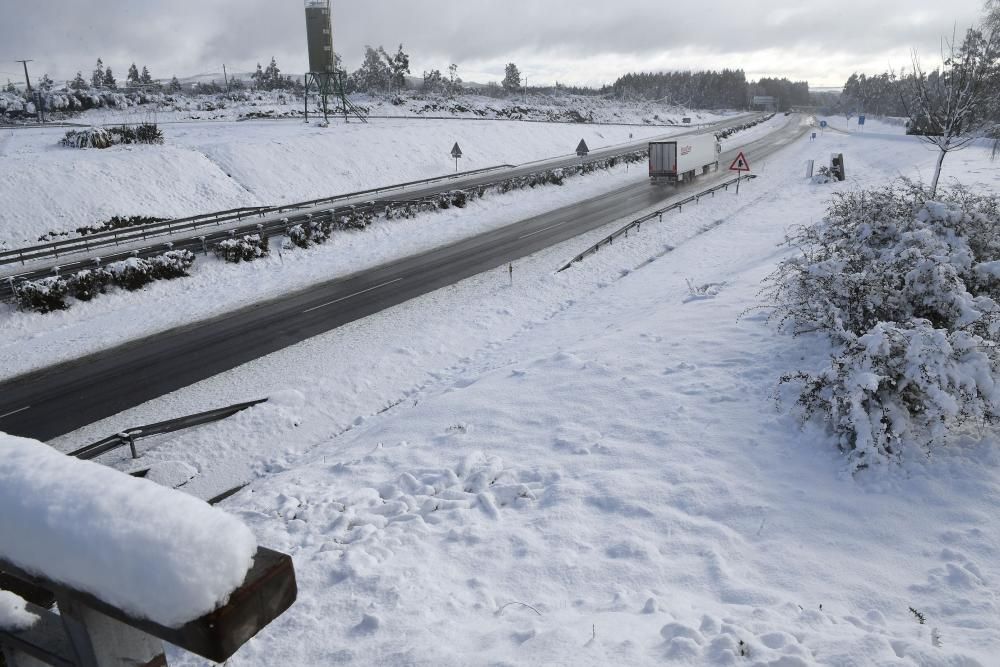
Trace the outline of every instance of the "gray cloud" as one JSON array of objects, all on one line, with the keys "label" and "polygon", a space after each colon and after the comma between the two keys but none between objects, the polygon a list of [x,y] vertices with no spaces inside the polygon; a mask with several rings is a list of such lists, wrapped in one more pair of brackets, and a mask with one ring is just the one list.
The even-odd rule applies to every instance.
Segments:
[{"label": "gray cloud", "polygon": [[[955,0],[945,5],[931,0],[844,0],[833,3],[805,3],[800,0],[720,0],[698,3],[667,3],[662,0],[573,1],[569,0],[384,0],[367,2],[334,0],[335,44],[350,68],[359,64],[365,43],[393,48],[402,41],[411,55],[414,73],[456,62],[468,78],[497,78],[507,60],[515,60],[538,81],[597,83],[609,81],[626,69],[661,69],[743,67],[752,76],[786,74],[818,83],[841,83],[853,69],[883,70],[889,65],[904,66],[910,47],[933,56],[941,36],[974,23],[981,14],[982,0]],[[243,72],[275,55],[286,72],[301,72],[305,67],[303,4],[297,0],[145,0],[0,0],[0,78],[18,72],[15,58],[34,58],[33,76],[48,72],[59,80],[90,69],[98,56],[122,75],[131,61],[149,65],[155,76],[187,75],[219,71],[223,62]]]}]

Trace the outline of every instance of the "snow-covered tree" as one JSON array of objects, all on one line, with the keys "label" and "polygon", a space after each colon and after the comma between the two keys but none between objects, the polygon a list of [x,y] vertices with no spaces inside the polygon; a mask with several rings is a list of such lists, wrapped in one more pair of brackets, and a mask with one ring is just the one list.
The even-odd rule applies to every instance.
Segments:
[{"label": "snow-covered tree", "polygon": [[462,89],[463,80],[458,75],[458,65],[453,63],[449,67],[448,93],[452,95],[460,93]]},{"label": "snow-covered tree", "polygon": [[115,79],[111,68],[107,67],[104,74],[102,81],[103,87],[113,90],[117,90],[117,83]]},{"label": "snow-covered tree", "polygon": [[140,83],[139,73],[136,64],[133,62],[129,68],[126,81],[128,86],[135,87]]},{"label": "snow-covered tree", "polygon": [[147,85],[152,85],[154,82],[147,67],[143,66],[141,74],[139,78],[140,83]]},{"label": "snow-covered tree", "polygon": [[176,76],[172,77],[172,78],[168,88],[169,91],[173,93],[181,92],[182,88],[181,84]]},{"label": "snow-covered tree", "polygon": [[945,45],[941,67],[926,72],[915,53],[912,58],[913,74],[902,79],[901,97],[909,119],[911,131],[940,150],[930,191],[931,198],[936,193],[944,160],[948,153],[967,147],[971,142],[987,133],[994,125],[990,117],[996,106],[998,75],[998,58],[1000,54],[1000,33],[996,32],[984,35],[980,30],[969,29],[962,44],[958,46],[954,39]]},{"label": "snow-covered tree", "polygon": [[4,88],[4,92],[14,94],[18,91],[10,79],[8,79],[6,87]]},{"label": "snow-covered tree", "polygon": [[444,82],[445,81],[440,71],[440,70],[435,69],[428,72],[426,70],[423,74],[423,89],[425,92],[438,93],[443,91],[445,87]]},{"label": "snow-covered tree", "polygon": [[78,71],[75,78],[71,81],[67,82],[67,86],[72,90],[77,91],[81,91],[88,90],[90,86],[87,82],[83,77],[81,72]]},{"label": "snow-covered tree", "polygon": [[91,86],[95,88],[100,88],[103,86],[104,76],[104,67],[102,59],[98,58],[95,68],[91,76]]},{"label": "snow-covered tree", "polygon": [[505,72],[505,76],[501,84],[504,90],[508,92],[512,92],[520,90],[521,86],[521,74],[515,63],[509,63],[506,67]]},{"label": "snow-covered tree", "polygon": [[404,89],[406,82],[406,74],[410,74],[410,69],[409,65],[410,61],[409,55],[403,51],[403,45],[400,44],[395,55],[390,57],[384,51],[380,51],[385,58],[390,77],[390,87],[394,87],[398,90]]},{"label": "snow-covered tree", "polygon": [[265,69],[264,74],[265,88],[271,90],[280,87],[281,81],[280,69],[278,68],[275,57],[272,56],[272,58],[267,68]]},{"label": "snow-covered tree", "polygon": [[37,83],[37,87],[40,91],[45,92],[51,92],[54,88],[55,85],[53,80],[49,76],[46,72]]},{"label": "snow-covered tree", "polygon": [[386,90],[391,82],[391,73],[386,63],[389,59],[383,48],[374,49],[370,46],[365,46],[365,57],[361,67],[352,75],[360,89],[370,93]]}]

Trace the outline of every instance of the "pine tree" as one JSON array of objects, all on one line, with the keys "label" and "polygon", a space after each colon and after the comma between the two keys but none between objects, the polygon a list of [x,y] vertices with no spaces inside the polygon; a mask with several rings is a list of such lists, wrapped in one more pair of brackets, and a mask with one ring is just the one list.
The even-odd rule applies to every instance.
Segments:
[{"label": "pine tree", "polygon": [[88,90],[90,86],[89,85],[86,80],[82,77],[82,73],[78,71],[75,78],[70,82],[68,84],[69,88],[75,91],[81,91]]},{"label": "pine tree", "polygon": [[98,58],[95,69],[92,73],[91,78],[91,86],[95,88],[102,88],[104,77],[104,67],[102,59]]},{"label": "pine tree", "polygon": [[272,56],[272,59],[263,74],[263,87],[267,90],[273,90],[281,88],[283,85],[282,79],[280,75],[280,70],[277,65],[275,57]]},{"label": "pine tree", "polygon": [[505,77],[502,83],[502,86],[507,93],[519,90],[521,87],[521,74],[515,63],[510,63],[506,66],[505,73]]},{"label": "pine tree", "polygon": [[17,92],[16,88],[9,78],[7,84],[4,90],[4,92],[9,93],[15,93]]},{"label": "pine tree", "polygon": [[113,90],[117,90],[117,83],[115,79],[111,68],[107,67],[103,77],[102,83],[103,87]]},{"label": "pine tree", "polygon": [[127,76],[127,84],[132,87],[136,86],[140,83],[140,79],[138,70],[136,64],[133,62],[129,68]]},{"label": "pine tree", "polygon": [[143,66],[140,78],[140,83],[146,85],[150,85],[154,83],[149,71],[147,67]]},{"label": "pine tree", "polygon": [[182,87],[179,81],[175,75],[171,80],[169,87],[169,91],[173,93],[177,93],[182,91]]},{"label": "pine tree", "polygon": [[262,89],[264,80],[264,73],[262,68],[259,62],[258,62],[256,67],[256,71],[251,75],[251,80],[254,82],[252,87],[256,90]]},{"label": "pine tree", "polygon": [[37,85],[38,89],[43,92],[50,92],[54,87],[54,83],[47,73],[42,76],[42,78],[38,80]]}]

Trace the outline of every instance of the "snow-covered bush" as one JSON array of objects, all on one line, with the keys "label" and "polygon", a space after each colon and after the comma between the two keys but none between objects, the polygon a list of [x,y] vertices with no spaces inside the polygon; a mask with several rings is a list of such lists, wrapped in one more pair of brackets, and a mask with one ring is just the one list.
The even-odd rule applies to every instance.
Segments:
[{"label": "snow-covered bush", "polygon": [[92,148],[103,149],[111,147],[114,142],[111,134],[107,129],[94,127],[83,130],[71,130],[66,133],[63,139],[60,140],[60,144],[67,147],[76,148]]},{"label": "snow-covered bush", "polygon": [[107,270],[110,274],[115,285],[130,291],[136,291],[156,280],[152,265],[149,261],[136,257],[131,257],[108,265]]},{"label": "snow-covered bush", "polygon": [[188,271],[195,261],[195,255],[189,250],[172,250],[161,255],[150,258],[149,262],[151,266],[153,278],[157,280],[170,280],[190,275]]},{"label": "snow-covered bush", "polygon": [[926,201],[921,189],[905,185],[836,195],[826,219],[815,225],[797,230],[787,241],[802,253],[783,262],[763,290],[780,325],[796,335],[817,332],[827,335],[837,350],[828,365],[817,373],[793,373],[781,379],[804,384],[799,400],[807,417],[819,415],[826,419],[857,467],[868,466],[883,457],[899,457],[902,444],[918,444],[928,448],[944,443],[949,430],[968,422],[982,424],[1000,421],[1000,392],[995,384],[1000,364],[1000,242],[995,231],[1000,223],[1000,200],[992,196],[976,196],[960,189],[946,194],[937,201]]},{"label": "snow-covered bush", "polygon": [[113,282],[113,277],[109,270],[100,268],[79,271],[68,277],[67,282],[70,295],[81,301],[90,301],[98,295],[106,292],[107,286]]},{"label": "snow-covered bush", "polygon": [[24,281],[15,285],[13,289],[16,304],[22,310],[30,310],[43,313],[67,309],[66,299],[68,288],[66,281],[58,277],[49,277],[33,281]]},{"label": "snow-covered bush", "polygon": [[269,246],[267,237],[260,234],[252,234],[238,238],[226,239],[217,243],[214,249],[218,257],[232,263],[247,262],[255,260],[268,254]]},{"label": "snow-covered bush", "polygon": [[145,144],[164,144],[163,134],[156,124],[145,123],[135,126],[125,125],[109,128],[103,128],[95,127],[84,130],[70,130],[60,141],[61,145],[74,148],[93,148],[104,149],[116,145]]}]

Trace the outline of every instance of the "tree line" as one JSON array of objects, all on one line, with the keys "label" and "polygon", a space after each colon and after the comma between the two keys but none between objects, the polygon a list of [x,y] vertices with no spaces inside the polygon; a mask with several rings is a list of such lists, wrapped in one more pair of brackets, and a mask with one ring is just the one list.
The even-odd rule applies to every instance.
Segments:
[{"label": "tree line", "polygon": [[776,97],[780,111],[791,107],[809,104],[810,97],[808,81],[793,82],[785,78],[763,78],[755,82],[748,82],[743,70],[722,69],[724,70],[629,73],[619,78],[611,87],[613,94],[620,99],[662,100],[674,104],[691,108],[742,108],[748,105],[751,98],[756,95]]}]

